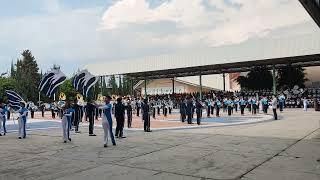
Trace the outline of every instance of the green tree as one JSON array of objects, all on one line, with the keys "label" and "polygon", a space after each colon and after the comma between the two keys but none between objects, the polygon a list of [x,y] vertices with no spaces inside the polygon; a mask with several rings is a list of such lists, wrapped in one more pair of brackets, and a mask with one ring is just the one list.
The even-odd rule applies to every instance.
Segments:
[{"label": "green tree", "polygon": [[290,65],[287,65],[287,66],[283,68],[278,70],[278,80],[277,78],[278,88],[281,89],[286,89],[290,88],[291,89],[296,85],[297,85],[302,88],[306,87],[305,86],[304,83],[309,80],[306,77],[307,74],[306,73],[304,68],[300,67],[294,67]]},{"label": "green tree", "polygon": [[[59,90],[57,94],[59,97],[59,95],[62,91],[66,96],[68,101],[69,100],[74,100],[76,96],[77,92],[78,93],[74,87],[73,87],[71,79],[67,79],[59,88]],[[59,98],[58,96],[57,99]]]},{"label": "green tree", "polygon": [[38,65],[35,59],[30,50],[24,50],[21,55],[22,55],[22,58],[17,61],[16,68],[15,77],[17,85],[16,89],[18,93],[20,93],[23,98],[25,98],[25,100],[30,101],[37,102],[38,100],[38,95],[39,89],[38,91],[38,86],[40,82],[40,75],[38,72],[39,70]]},{"label": "green tree", "polygon": [[5,94],[5,90],[15,90],[16,86],[16,82],[14,78],[9,77],[9,78],[4,77],[0,77],[0,99],[2,99],[6,101],[7,99],[6,95]]},{"label": "green tree", "polygon": [[16,73],[13,61],[12,59],[11,66],[10,75],[13,79],[14,78]]},{"label": "green tree", "polygon": [[260,66],[262,67],[255,67],[245,76],[240,76],[236,79],[237,83],[241,86],[242,89],[249,90],[255,90],[272,89],[273,84],[273,80],[271,72],[264,66]]},{"label": "green tree", "polygon": [[113,95],[114,94],[118,94],[118,86],[116,82],[116,79],[114,75],[113,75],[111,76],[110,77],[109,82],[108,82],[111,88],[111,94]]}]

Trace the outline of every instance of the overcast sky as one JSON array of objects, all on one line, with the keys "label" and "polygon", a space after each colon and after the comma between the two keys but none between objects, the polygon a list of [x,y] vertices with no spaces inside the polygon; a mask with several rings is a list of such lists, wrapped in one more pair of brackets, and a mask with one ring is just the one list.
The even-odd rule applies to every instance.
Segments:
[{"label": "overcast sky", "polygon": [[176,52],[182,50],[238,43],[259,38],[277,38],[319,32],[318,28],[297,0],[1,0],[0,5],[0,73],[9,69],[11,61],[18,59],[23,49],[31,49],[41,68],[45,72],[54,64],[60,64],[64,72],[69,75],[86,64],[91,63],[128,59],[142,56]]}]

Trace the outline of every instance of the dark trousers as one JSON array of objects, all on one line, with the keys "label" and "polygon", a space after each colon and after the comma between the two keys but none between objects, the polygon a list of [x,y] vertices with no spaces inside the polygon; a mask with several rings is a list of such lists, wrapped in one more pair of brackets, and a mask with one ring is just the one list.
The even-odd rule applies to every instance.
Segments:
[{"label": "dark trousers", "polygon": [[269,105],[263,105],[263,110],[265,114],[267,114],[268,106]]},{"label": "dark trousers", "polygon": [[150,131],[150,116],[147,116],[144,120],[144,131]]},{"label": "dark trousers", "polygon": [[257,112],[257,106],[258,105],[254,104],[252,106],[252,114],[256,114]]},{"label": "dark trousers", "polygon": [[127,124],[128,122],[128,128],[131,128],[132,126],[132,111],[128,111],[127,114],[128,120]]},{"label": "dark trousers", "polygon": [[241,115],[245,115],[244,114],[245,105],[241,105],[240,107],[241,111]]},{"label": "dark trousers", "polygon": [[122,137],[123,135],[124,120],[124,118],[116,118],[117,125],[116,128],[116,134],[114,134],[118,137]]},{"label": "dark trousers", "polygon": [[235,110],[237,113],[238,109],[238,104],[235,104]]},{"label": "dark trousers", "polygon": [[215,114],[214,113],[214,106],[211,106],[211,115]]},{"label": "dark trousers", "polygon": [[280,113],[281,112],[282,112],[284,107],[284,103],[283,102],[279,102]]},{"label": "dark trousers", "polygon": [[42,117],[44,117],[44,110],[42,110],[41,113],[42,113]]},{"label": "dark trousers", "polygon": [[249,104],[248,107],[249,112],[251,112],[252,108],[252,104]]},{"label": "dark trousers", "polygon": [[219,117],[220,108],[218,106],[216,109],[216,116]]},{"label": "dark trousers", "polygon": [[[88,114],[89,122],[89,134],[95,134],[93,133],[94,127],[94,114]],[[78,131],[78,126],[76,126],[76,131]]]},{"label": "dark trousers", "polygon": [[51,110],[53,120],[54,118],[55,120],[55,114],[54,110]]},{"label": "dark trousers", "polygon": [[232,112],[232,107],[230,106],[226,107],[228,108],[228,116],[231,116]]},{"label": "dark trousers", "polygon": [[210,117],[211,110],[211,106],[208,106],[207,109],[207,117]]},{"label": "dark trousers", "polygon": [[34,119],[34,112],[35,111],[31,110],[31,118]]},{"label": "dark trousers", "polygon": [[181,114],[181,121],[184,122],[185,122],[186,116],[186,114],[182,113]]},{"label": "dark trousers", "polygon": [[167,117],[167,113],[168,109],[167,108],[163,108],[163,113],[165,117]]},{"label": "dark trousers", "polygon": [[160,115],[160,107],[157,107],[157,114]]},{"label": "dark trousers", "polygon": [[137,115],[139,118],[140,111],[140,107],[137,107]]},{"label": "dark trousers", "polygon": [[201,121],[201,112],[197,112],[196,115],[197,113],[197,124],[200,125]]},{"label": "dark trousers", "polygon": [[188,114],[187,116],[187,120],[188,124],[191,124],[192,122],[192,114]]},{"label": "dark trousers", "polygon": [[170,106],[169,110],[169,114],[173,113],[172,112],[172,108]]},{"label": "dark trousers", "polygon": [[274,119],[277,120],[278,119],[276,109],[273,109]]},{"label": "dark trousers", "polygon": [[155,119],[156,111],[156,109],[154,108],[152,108],[152,113],[153,119]]}]

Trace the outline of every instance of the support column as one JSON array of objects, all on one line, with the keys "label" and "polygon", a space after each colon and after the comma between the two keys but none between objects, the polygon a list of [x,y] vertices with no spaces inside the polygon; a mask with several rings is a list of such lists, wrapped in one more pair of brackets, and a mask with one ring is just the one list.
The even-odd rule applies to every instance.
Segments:
[{"label": "support column", "polygon": [[172,95],[176,94],[175,93],[175,78],[172,78]]},{"label": "support column", "polygon": [[131,94],[133,98],[134,95],[134,89],[133,78],[132,77],[130,78],[131,84]]},{"label": "support column", "polygon": [[200,91],[200,100],[202,100],[202,74],[200,74],[199,77]]},{"label": "support column", "polygon": [[144,89],[145,93],[144,96],[146,100],[147,98],[147,78],[145,76],[144,83]]},{"label": "support column", "polygon": [[275,65],[273,65],[272,73],[273,81],[273,94],[276,95],[276,72]]},{"label": "support column", "polygon": [[103,95],[103,76],[100,76],[100,83],[101,87],[100,85],[101,89],[100,88],[101,91],[101,95]]},{"label": "support column", "polygon": [[225,79],[226,77],[224,72],[223,75],[223,90],[226,91],[226,83]]}]

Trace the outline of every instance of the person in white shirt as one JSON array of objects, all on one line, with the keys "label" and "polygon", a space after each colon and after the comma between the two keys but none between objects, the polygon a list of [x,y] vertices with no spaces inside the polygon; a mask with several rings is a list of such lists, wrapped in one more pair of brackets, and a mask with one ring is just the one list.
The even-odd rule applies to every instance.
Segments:
[{"label": "person in white shirt", "polygon": [[306,111],[307,111],[308,101],[306,98],[307,97],[304,97],[303,102],[303,110]]},{"label": "person in white shirt", "polygon": [[275,120],[279,119],[277,117],[277,99],[273,94],[273,97],[271,98],[273,98],[271,103],[273,111],[274,117]]}]

